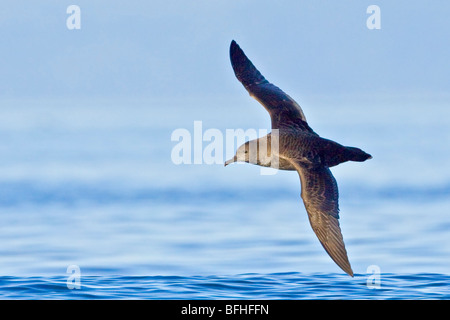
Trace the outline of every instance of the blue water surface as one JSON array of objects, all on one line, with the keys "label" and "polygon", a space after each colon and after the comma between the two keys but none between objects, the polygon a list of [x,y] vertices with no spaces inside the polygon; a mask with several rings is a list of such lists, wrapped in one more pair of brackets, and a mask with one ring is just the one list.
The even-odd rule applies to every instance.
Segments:
[{"label": "blue water surface", "polygon": [[[171,141],[171,132],[182,127],[193,133],[194,121],[202,120],[203,131],[214,128],[224,133],[227,128],[269,128],[270,124],[263,110],[248,102],[238,102],[229,100],[215,101],[217,109],[234,108],[244,113],[238,119],[230,111],[219,116],[196,106],[208,105],[207,101],[84,101],[67,103],[63,101],[3,101],[0,117],[0,298],[17,299],[448,299],[450,274],[450,190],[449,149],[442,146],[442,141],[450,141],[449,110],[445,105],[436,105],[418,121],[406,115],[420,111],[420,106],[413,101],[393,109],[386,100],[375,108],[331,105],[326,101],[315,101],[314,108],[304,107],[316,132],[341,143],[360,147],[373,155],[373,159],[362,163],[346,163],[332,169],[340,188],[340,222],[350,261],[356,276],[352,278],[344,274],[326,254],[312,231],[300,197],[300,182],[296,172],[278,172],[272,175],[262,175],[258,167],[247,164],[173,164],[172,149],[178,141]],[[73,276],[70,266],[79,268],[80,289],[69,289],[67,281]],[[374,275],[380,282],[378,288],[370,288]],[[180,104],[194,111],[180,114]],[[264,117],[255,118],[258,109]],[[223,161],[229,156],[224,149]]]},{"label": "blue water surface", "polygon": [[150,299],[192,300],[197,299],[208,300],[233,299],[245,300],[252,299],[262,300],[341,299],[362,299],[366,300],[395,299],[401,300],[408,299],[450,299],[450,276],[439,274],[423,274],[405,275],[383,274],[379,277],[383,279],[376,285],[363,275],[356,275],[354,279],[337,274],[319,274],[277,273],[275,274],[245,274],[226,276],[88,276],[81,279],[77,288],[71,287],[75,283],[62,277],[31,277],[27,278],[11,277],[2,277],[0,281],[1,289],[0,293],[2,298],[7,299],[129,299],[137,300]]}]

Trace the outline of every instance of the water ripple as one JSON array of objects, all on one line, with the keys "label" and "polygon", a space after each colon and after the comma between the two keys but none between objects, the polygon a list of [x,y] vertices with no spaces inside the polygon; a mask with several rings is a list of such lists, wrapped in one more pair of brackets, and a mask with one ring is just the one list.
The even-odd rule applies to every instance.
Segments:
[{"label": "water ripple", "polygon": [[262,299],[266,300],[319,299],[450,299],[450,276],[442,274],[381,274],[381,286],[377,289],[369,288],[365,276],[357,275],[353,278],[344,275],[328,274],[275,273],[271,274],[244,274],[227,276],[84,276],[81,280],[81,289],[68,289],[65,277],[0,277],[0,298],[5,299],[148,299],[209,299],[213,300],[228,299]]}]

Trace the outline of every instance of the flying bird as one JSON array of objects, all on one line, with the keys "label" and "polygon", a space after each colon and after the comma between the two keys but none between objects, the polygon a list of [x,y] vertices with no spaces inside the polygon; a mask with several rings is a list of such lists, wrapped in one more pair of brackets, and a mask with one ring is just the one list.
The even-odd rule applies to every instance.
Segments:
[{"label": "flying bird", "polygon": [[[359,148],[345,146],[333,141],[321,137],[311,129],[300,106],[288,95],[270,82],[261,74],[247,57],[237,43],[233,40],[230,46],[230,58],[235,75],[252,97],[259,101],[270,114],[272,131],[267,136],[246,142],[238,148],[234,157],[225,162],[225,166],[234,162],[245,162],[266,167],[275,167],[282,170],[292,170],[298,172],[301,183],[301,197],[305,206],[311,226],[323,247],[331,258],[344,272],[353,277],[353,272],[348,258],[339,223],[338,188],[337,183],[329,168],[347,161],[353,161],[362,162],[373,157]],[[277,140],[276,149],[271,142]]]}]

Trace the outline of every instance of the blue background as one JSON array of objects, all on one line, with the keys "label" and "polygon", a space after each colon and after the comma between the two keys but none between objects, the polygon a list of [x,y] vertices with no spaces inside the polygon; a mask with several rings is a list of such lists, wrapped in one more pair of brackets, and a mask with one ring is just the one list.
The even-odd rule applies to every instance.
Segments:
[{"label": "blue background", "polygon": [[[251,98],[234,76],[228,57],[230,40],[235,39],[266,78],[283,89],[301,105],[311,127],[323,137],[361,148],[374,156],[365,163],[346,163],[332,169],[340,188],[341,225],[353,271],[364,276],[369,265],[378,265],[384,274],[449,273],[450,184],[449,151],[450,130],[449,5],[448,1],[276,1],[253,1],[129,1],[120,4],[109,1],[7,1],[0,13],[0,276],[65,276],[68,265],[78,265],[83,275],[223,275],[288,272],[338,274],[343,273],[324,252],[311,229],[301,200],[299,176],[293,172],[280,172],[271,176],[261,176],[258,167],[247,165],[173,165],[171,133],[181,127],[193,132],[194,121],[202,121],[204,129],[270,129],[270,120],[264,108]],[[81,30],[66,29],[66,8],[73,3],[81,7]],[[381,30],[368,30],[366,7],[374,4],[381,8]]]}]

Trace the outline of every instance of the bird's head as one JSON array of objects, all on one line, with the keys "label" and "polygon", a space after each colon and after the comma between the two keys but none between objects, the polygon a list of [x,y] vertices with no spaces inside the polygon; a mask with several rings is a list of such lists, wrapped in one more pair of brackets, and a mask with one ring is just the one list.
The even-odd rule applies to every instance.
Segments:
[{"label": "bird's head", "polygon": [[[238,148],[234,157],[226,161],[224,164],[226,166],[229,164],[236,162],[240,162],[255,163],[257,162],[257,155],[256,144],[250,144],[250,142],[246,142]],[[255,145],[255,148],[252,148],[252,145]]]}]

